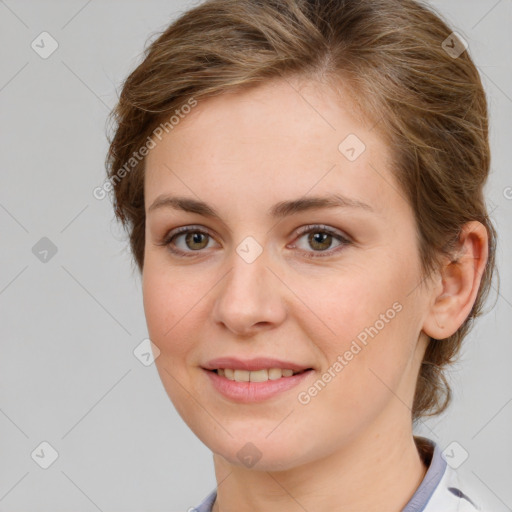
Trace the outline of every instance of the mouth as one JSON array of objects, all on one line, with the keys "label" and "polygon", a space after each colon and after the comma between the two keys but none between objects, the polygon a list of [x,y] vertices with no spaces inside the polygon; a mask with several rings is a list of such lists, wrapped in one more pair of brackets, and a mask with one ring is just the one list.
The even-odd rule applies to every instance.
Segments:
[{"label": "mouth", "polygon": [[295,370],[287,368],[272,368],[249,371],[250,370],[227,368],[218,368],[216,369],[206,370],[232,381],[241,382],[264,382],[281,379],[282,378],[289,378],[312,370],[312,368],[308,368],[300,370]]},{"label": "mouth", "polygon": [[313,368],[296,369],[286,368],[263,368],[252,370],[225,368],[202,368],[214,391],[224,398],[236,403],[247,404],[260,403],[274,398],[277,399],[281,396],[287,396],[287,392],[300,385],[305,386],[315,373]]}]

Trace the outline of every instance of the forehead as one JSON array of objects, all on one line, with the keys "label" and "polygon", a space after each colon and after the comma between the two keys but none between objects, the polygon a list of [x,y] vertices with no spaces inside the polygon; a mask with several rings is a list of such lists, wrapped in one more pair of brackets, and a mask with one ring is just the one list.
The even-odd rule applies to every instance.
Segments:
[{"label": "forehead", "polygon": [[[305,195],[310,191],[318,194],[336,190],[374,204],[376,209],[387,200],[383,190],[383,182],[392,180],[389,171],[390,151],[371,124],[358,116],[349,97],[317,82],[278,80],[251,89],[227,93],[201,101],[166,134],[149,153],[146,159],[145,194],[146,204],[150,204],[157,195],[165,191],[211,198],[219,204],[239,198],[240,204],[250,198],[261,204],[268,200]],[[389,189],[388,194],[397,194]]]}]

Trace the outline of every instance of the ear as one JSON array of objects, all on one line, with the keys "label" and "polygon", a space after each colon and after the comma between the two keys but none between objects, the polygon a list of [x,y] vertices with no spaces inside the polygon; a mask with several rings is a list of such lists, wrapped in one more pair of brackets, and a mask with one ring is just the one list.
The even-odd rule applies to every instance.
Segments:
[{"label": "ear", "polygon": [[471,311],[479,289],[481,278],[486,266],[488,255],[488,238],[487,231],[484,225],[477,221],[471,221],[464,225],[459,236],[459,251],[457,257],[454,261],[448,261],[439,272],[439,284],[433,288],[431,305],[423,325],[423,331],[432,338],[441,340],[453,335],[466,319]]}]

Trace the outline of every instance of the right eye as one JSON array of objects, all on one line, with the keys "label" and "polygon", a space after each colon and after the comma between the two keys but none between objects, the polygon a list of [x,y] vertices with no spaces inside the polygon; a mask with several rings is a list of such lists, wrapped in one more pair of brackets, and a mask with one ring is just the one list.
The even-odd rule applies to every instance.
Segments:
[{"label": "right eye", "polygon": [[[191,226],[184,226],[176,229],[167,234],[164,240],[157,245],[166,246],[170,252],[180,257],[192,257],[199,253],[204,249],[208,247],[208,241],[214,238],[206,231],[197,227]],[[182,244],[180,248],[179,244],[180,240]]]}]

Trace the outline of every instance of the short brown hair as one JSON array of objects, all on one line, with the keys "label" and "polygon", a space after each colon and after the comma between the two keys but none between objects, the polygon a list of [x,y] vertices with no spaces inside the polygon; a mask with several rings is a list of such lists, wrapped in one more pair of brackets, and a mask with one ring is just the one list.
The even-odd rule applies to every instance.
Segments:
[{"label": "short brown hair", "polygon": [[418,378],[412,413],[413,420],[444,411],[451,400],[451,391],[443,372],[445,366],[454,361],[473,319],[482,314],[483,304],[489,292],[495,267],[496,233],[486,208],[483,191],[490,167],[487,102],[478,71],[466,50],[456,57],[446,50],[458,41],[442,17],[426,5],[414,0],[209,0],[184,13],[147,47],[143,61],[124,82],[118,103],[111,115],[115,127],[107,157],[107,175],[113,189],[115,214],[128,232],[133,256],[140,272],[143,268],[145,235],[144,182],[144,157],[133,161],[133,168],[119,172],[161,123],[192,98],[197,100],[241,88],[252,87],[274,78],[300,77],[320,79],[334,88],[343,81],[360,113],[372,121],[393,152],[393,170],[403,194],[414,209],[422,268],[426,278],[440,266],[441,256],[450,256],[456,247],[461,227],[467,222],[477,220],[487,228],[489,256],[473,308],[457,332],[443,340],[430,339]]}]

